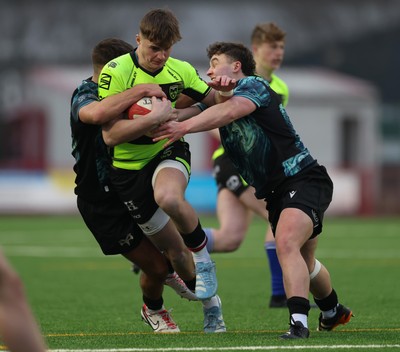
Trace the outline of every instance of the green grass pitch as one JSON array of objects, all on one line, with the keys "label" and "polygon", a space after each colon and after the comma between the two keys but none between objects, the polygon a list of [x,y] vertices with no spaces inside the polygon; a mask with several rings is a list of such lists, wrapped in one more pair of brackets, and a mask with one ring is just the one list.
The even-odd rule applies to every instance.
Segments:
[{"label": "green grass pitch", "polygon": [[[255,218],[241,248],[233,253],[212,255],[217,265],[218,291],[223,303],[223,310],[228,332],[224,334],[203,334],[202,329],[202,308],[200,302],[189,302],[177,296],[169,287],[165,288],[164,299],[166,308],[173,308],[172,315],[183,333],[168,335],[155,334],[141,321],[140,312],[142,300],[137,277],[131,272],[129,263],[120,256],[105,257],[79,216],[43,216],[39,217],[0,217],[0,243],[6,256],[23,278],[28,298],[51,351],[83,350],[110,351],[216,351],[319,350],[371,351],[400,349],[400,218],[327,218],[316,255],[329,269],[336,290],[342,303],[352,308],[355,316],[349,324],[329,333],[316,331],[319,311],[312,309],[309,316],[310,339],[298,341],[283,341],[277,337],[288,329],[288,313],[286,309],[269,309],[270,282],[268,264],[263,248],[266,224]],[[216,217],[201,216],[203,226],[216,226]]]}]

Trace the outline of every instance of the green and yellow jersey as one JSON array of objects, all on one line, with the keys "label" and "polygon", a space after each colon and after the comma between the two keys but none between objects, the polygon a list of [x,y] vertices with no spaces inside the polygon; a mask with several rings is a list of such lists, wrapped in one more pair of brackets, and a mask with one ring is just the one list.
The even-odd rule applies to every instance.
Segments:
[{"label": "green and yellow jersey", "polygon": [[[123,55],[109,62],[103,69],[99,78],[99,98],[103,99],[107,97],[124,91],[138,84],[147,83],[159,84],[162,89],[174,107],[179,95],[183,93],[196,101],[202,101],[207,95],[211,89],[204,80],[200,78],[195,68],[187,62],[175,59],[170,57],[162,68],[154,72],[150,72],[140,66],[134,50],[134,52]],[[139,170],[145,166],[150,160],[162,150],[166,140],[155,143],[146,135],[132,141],[115,146],[112,151],[113,166],[123,169],[132,170]]]},{"label": "green and yellow jersey", "polygon": [[[289,97],[289,90],[287,84],[280,78],[274,74],[271,75],[271,80],[269,83],[270,87],[280,96],[283,106],[286,107],[288,103]],[[222,145],[220,145],[214,152],[212,156],[212,160],[214,160],[218,157],[222,155],[224,153],[224,149]]]},{"label": "green and yellow jersey", "polygon": [[289,97],[289,90],[287,84],[280,78],[274,74],[272,74],[271,77],[271,82],[269,82],[270,86],[281,98],[282,103],[284,107],[286,107],[288,103]]}]

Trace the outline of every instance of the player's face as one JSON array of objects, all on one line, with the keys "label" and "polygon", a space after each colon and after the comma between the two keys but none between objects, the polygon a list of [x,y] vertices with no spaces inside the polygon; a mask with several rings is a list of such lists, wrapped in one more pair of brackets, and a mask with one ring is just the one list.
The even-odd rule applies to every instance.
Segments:
[{"label": "player's face", "polygon": [[257,63],[257,66],[261,66],[266,70],[272,72],[278,69],[281,65],[284,57],[285,45],[283,41],[278,41],[274,42],[265,42],[257,46],[253,46],[253,52],[254,58]]},{"label": "player's face", "polygon": [[172,47],[166,49],[156,45],[150,41],[139,36],[137,38],[138,48],[136,52],[138,57],[139,63],[142,67],[151,72],[157,71],[157,70],[162,68],[170,56],[172,49]]},{"label": "player's face", "polygon": [[232,62],[232,60],[225,55],[223,54],[219,54],[221,55],[213,55],[210,60],[210,66],[207,72],[207,76],[208,76],[212,79],[216,77],[217,76],[221,76],[225,75],[231,77],[232,77],[235,71],[235,67],[237,67],[237,62]]}]

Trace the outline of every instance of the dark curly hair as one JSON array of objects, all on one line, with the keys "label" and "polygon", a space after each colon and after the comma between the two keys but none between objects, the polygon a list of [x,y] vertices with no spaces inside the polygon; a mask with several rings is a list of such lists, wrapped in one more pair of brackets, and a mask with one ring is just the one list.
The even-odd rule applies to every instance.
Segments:
[{"label": "dark curly hair", "polygon": [[223,54],[232,59],[232,61],[239,61],[242,66],[242,72],[247,76],[251,76],[255,74],[255,70],[256,66],[252,53],[247,47],[240,43],[226,42],[216,42],[207,47],[207,54],[209,59],[211,59],[213,55],[219,55]]}]

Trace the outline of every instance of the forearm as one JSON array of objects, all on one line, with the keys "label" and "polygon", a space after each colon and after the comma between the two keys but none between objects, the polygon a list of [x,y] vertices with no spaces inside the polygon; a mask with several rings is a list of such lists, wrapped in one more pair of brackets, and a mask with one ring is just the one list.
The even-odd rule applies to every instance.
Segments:
[{"label": "forearm", "polygon": [[99,115],[104,117],[105,119],[109,120],[114,118],[128,109],[131,105],[139,100],[148,94],[148,89],[145,87],[140,87],[139,85],[125,91],[115,95],[110,96],[102,100],[98,107],[97,107]]},{"label": "forearm", "polygon": [[108,96],[100,101],[95,101],[90,104],[83,107],[79,112],[79,117],[82,122],[92,124],[104,124],[124,113],[131,105],[143,97],[148,96],[165,97],[165,95],[159,86],[154,84],[140,84],[120,93]]},{"label": "forearm", "polygon": [[116,145],[128,142],[149,133],[150,131],[158,126],[158,120],[153,118],[150,114],[144,116],[140,116],[132,120],[124,119],[120,119],[112,121],[110,123],[103,125],[102,129],[102,133],[104,141],[108,146],[113,147]]},{"label": "forearm", "polygon": [[198,115],[201,111],[201,110],[197,105],[193,105],[193,106],[183,109],[179,109],[175,110],[177,111],[178,118],[177,116],[177,121],[183,121],[193,117],[194,116]]},{"label": "forearm", "polygon": [[229,106],[225,106],[221,105],[216,105],[207,109],[196,116],[192,118],[182,122],[184,128],[187,133],[193,133],[213,130],[228,124],[234,120],[234,117],[231,113]]},{"label": "forearm", "polygon": [[130,106],[127,99],[122,99],[123,97],[116,95],[108,98],[101,101],[96,101],[82,108],[79,113],[80,120],[85,123],[92,124],[102,124],[106,123],[115,118],[121,114]]},{"label": "forearm", "polygon": [[158,141],[164,139],[168,139],[168,141],[164,147],[165,147],[189,133],[201,132],[215,129],[229,124],[237,119],[247,115],[256,109],[253,102],[245,98],[234,97],[226,102],[212,106],[196,116],[181,122],[174,121],[161,125],[153,134],[153,141]]}]

